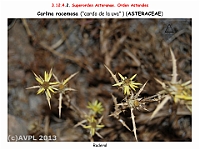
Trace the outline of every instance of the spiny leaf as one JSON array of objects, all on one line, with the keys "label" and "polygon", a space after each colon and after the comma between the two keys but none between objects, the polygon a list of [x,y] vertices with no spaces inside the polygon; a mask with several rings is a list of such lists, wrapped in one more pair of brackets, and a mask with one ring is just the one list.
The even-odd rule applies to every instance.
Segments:
[{"label": "spiny leaf", "polygon": [[75,125],[74,124],[74,128],[78,126],[80,126],[84,127],[83,123],[86,123],[87,121],[88,120],[83,120],[79,122]]},{"label": "spiny leaf", "polygon": [[166,87],[165,83],[156,78],[154,78],[157,82],[161,84],[163,89],[167,88]]},{"label": "spiny leaf", "polygon": [[152,114],[150,118],[150,120],[152,120],[158,112],[161,108],[162,109],[165,104],[171,97],[168,95],[166,95],[164,99],[164,101],[163,99],[161,103],[157,105],[157,107]]},{"label": "spiny leaf", "polygon": [[110,69],[105,65],[104,65],[111,75],[113,79],[114,79],[116,83],[119,83],[119,81],[116,76],[117,75],[114,75]]},{"label": "spiny leaf", "polygon": [[122,119],[118,119],[119,122],[130,131],[131,131],[131,130]]},{"label": "spiny leaf", "polygon": [[45,92],[46,96],[50,109],[51,109],[50,98],[47,92]]},{"label": "spiny leaf", "polygon": [[146,81],[144,85],[140,88],[140,90],[136,93],[135,98],[138,98],[139,95],[143,90],[148,81]]},{"label": "spiny leaf", "polygon": [[59,108],[58,106],[59,112],[59,119],[61,117],[61,113],[62,105],[62,93],[59,93]]},{"label": "spiny leaf", "polygon": [[177,83],[177,74],[178,76],[177,71],[176,60],[173,52],[170,47],[170,51],[172,59],[172,64],[173,68],[172,73],[172,78],[171,83],[173,84]]},{"label": "spiny leaf", "polygon": [[66,79],[65,79],[63,83],[64,85],[72,78],[80,72],[75,72],[75,73],[71,75]]},{"label": "spiny leaf", "polygon": [[104,138],[96,131],[96,133],[95,131],[96,135],[102,139]]}]

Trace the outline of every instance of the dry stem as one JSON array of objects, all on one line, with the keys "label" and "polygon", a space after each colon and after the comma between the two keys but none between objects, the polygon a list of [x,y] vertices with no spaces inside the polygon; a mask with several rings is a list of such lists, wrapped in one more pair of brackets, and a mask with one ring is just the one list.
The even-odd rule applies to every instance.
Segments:
[{"label": "dry stem", "polygon": [[134,120],[135,117],[133,112],[134,108],[131,108],[131,115],[133,127],[133,130],[132,130],[134,133],[134,135],[136,139],[136,141],[138,141],[136,132],[136,128],[135,119]]}]

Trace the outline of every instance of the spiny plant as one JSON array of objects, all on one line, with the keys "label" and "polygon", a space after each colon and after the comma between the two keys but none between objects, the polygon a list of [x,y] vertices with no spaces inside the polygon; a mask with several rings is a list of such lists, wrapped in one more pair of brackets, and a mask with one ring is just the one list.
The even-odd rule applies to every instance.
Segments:
[{"label": "spiny plant", "polygon": [[[117,78],[109,68],[105,65],[106,68],[109,72],[114,80],[117,83],[112,86],[118,86],[122,89],[124,97],[119,104],[118,102],[117,104],[117,99],[116,97],[112,95],[112,97],[115,107],[115,111],[111,113],[110,117],[111,116],[115,117],[120,123],[130,131],[135,133],[134,134],[136,141],[138,141],[136,130],[136,126],[135,119],[134,111],[135,109],[139,111],[143,110],[148,111],[145,107],[145,104],[147,100],[152,98],[154,97],[146,98],[140,98],[139,96],[142,91],[147,83],[143,84],[135,82],[133,80],[136,76],[136,74],[134,75],[130,78],[124,77],[119,73],[117,74],[120,76],[121,80],[120,82]],[[132,131],[120,117],[120,113],[121,113],[128,108],[131,112],[131,116],[133,128]],[[136,87],[137,89],[139,85],[142,85],[142,86],[138,92],[136,94]]]},{"label": "spiny plant", "polygon": [[[39,75],[38,75],[33,72],[34,75],[36,80],[39,84],[39,85],[34,86],[26,88],[27,89],[32,89],[39,88],[37,92],[37,94],[40,94],[45,93],[50,109],[51,109],[51,105],[50,101],[52,97],[52,94],[59,94],[59,107],[58,105],[59,113],[59,117],[61,117],[61,113],[62,103],[63,97],[66,96],[68,100],[67,103],[71,109],[80,116],[80,117],[84,119],[78,123],[74,126],[76,127],[80,125],[81,126],[86,129],[89,129],[90,131],[90,137],[91,141],[93,141],[93,137],[95,134],[101,138],[103,138],[97,131],[105,126],[102,124],[101,124],[103,117],[102,112],[103,114],[104,107],[103,109],[102,103],[97,100],[92,103],[89,102],[87,107],[89,110],[88,114],[82,112],[73,105],[70,102],[69,96],[68,96],[67,92],[70,91],[76,91],[75,89],[68,87],[68,84],[67,84],[74,76],[78,74],[78,72],[74,73],[64,80],[60,81],[59,80],[56,75],[52,72],[52,68],[48,74],[45,70],[44,75],[44,79]],[[51,81],[52,79],[51,80],[52,75],[56,81]],[[101,117],[98,116],[101,115]]]},{"label": "spiny plant", "polygon": [[160,81],[160,80],[155,78],[156,81],[162,86],[163,90],[158,92],[157,95],[158,95],[161,102],[157,106],[157,107],[154,111],[151,116],[151,119],[153,119],[160,109],[162,109],[166,102],[170,100],[173,100],[174,104],[177,105],[182,104],[186,106],[189,110],[191,113],[192,111],[192,87],[191,80],[188,81],[183,83],[180,79],[180,81],[177,80],[178,73],[177,75],[177,71],[176,60],[173,52],[170,48],[170,50],[172,61],[172,78],[170,82],[168,81]]},{"label": "spiny plant", "polygon": [[[61,81],[61,82],[59,81],[55,74],[53,74],[52,70],[52,68],[48,74],[45,70],[44,75],[44,80],[40,75],[36,75],[33,71],[35,78],[39,85],[34,86],[26,88],[27,89],[32,89],[39,88],[37,92],[37,94],[40,94],[45,93],[47,101],[49,105],[49,106],[51,110],[51,107],[50,100],[52,96],[50,95],[53,94],[58,93],[59,95],[59,108],[58,106],[59,112],[59,117],[61,117],[61,113],[62,103],[63,95],[68,96],[66,92],[67,91],[74,91],[76,90],[67,86],[68,81],[75,76],[75,75],[79,73],[77,72],[71,75],[66,79]],[[52,74],[56,81],[51,81]]]},{"label": "spiny plant", "polygon": [[[81,126],[86,129],[89,129],[90,131],[90,137],[89,137],[91,141],[94,141],[93,138],[94,135],[96,134],[98,137],[103,138],[98,132],[98,130],[104,127],[104,126],[105,125],[101,124],[103,117],[103,115],[102,114],[104,109],[101,102],[98,102],[98,100],[96,100],[92,103],[88,103],[87,107],[89,110],[89,112],[84,114],[83,119],[83,120],[76,124],[74,127]],[[98,116],[100,115],[101,117]]]},{"label": "spiny plant", "polygon": [[66,96],[68,100],[70,100],[66,92],[69,91],[76,91],[76,90],[67,86],[68,81],[76,75],[79,73],[77,72],[71,75],[67,78],[64,80],[63,80],[60,82],[55,74],[53,74],[53,75],[56,80],[58,84],[56,85],[57,91],[58,94],[59,92],[59,107],[58,105],[59,113],[59,117],[61,117],[62,102],[63,96]]},{"label": "spiny plant", "polygon": [[[159,111],[165,105],[167,101],[172,100],[173,104],[177,106],[181,104],[186,106],[191,113],[192,111],[192,87],[191,80],[186,82],[178,81],[177,78],[178,75],[177,72],[176,60],[173,51],[170,49],[172,60],[172,77],[171,81],[161,81],[155,78],[156,81],[161,85],[163,89],[156,94],[152,96],[144,98],[144,97],[139,96],[144,89],[147,83],[147,81],[143,84],[133,81],[138,74],[134,74],[132,77],[128,78],[124,76],[120,73],[118,73],[119,79],[117,77],[106,65],[104,65],[116,83],[111,86],[118,87],[122,92],[123,98],[118,102],[116,97],[111,93],[114,104],[114,111],[108,116],[112,116],[115,118],[126,128],[130,131],[134,133],[134,136],[137,142],[138,141],[136,124],[135,119],[134,111],[136,110],[140,112],[150,112],[146,107],[146,103],[158,101],[160,102],[155,109],[151,115],[150,120],[154,118]],[[67,92],[70,91],[76,91],[76,90],[68,86],[68,82],[79,72],[76,72],[65,79],[61,81],[56,76],[51,69],[48,74],[45,70],[44,74],[44,78],[38,75],[33,72],[38,85],[26,88],[29,89],[38,89],[37,94],[45,93],[48,104],[51,110],[51,105],[50,101],[52,97],[52,95],[57,94],[59,95],[58,102],[59,100],[58,110],[59,108],[59,117],[61,117],[61,113],[62,105],[63,98],[67,98],[67,106],[72,109],[75,113],[79,114],[82,121],[78,122],[74,127],[81,126],[86,129],[89,129],[89,137],[90,141],[94,141],[93,137],[96,133],[97,137],[104,138],[97,132],[105,126],[102,123],[104,109],[101,102],[97,100],[88,103],[87,107],[89,111],[86,113],[81,111],[72,104],[70,103],[70,99]],[[132,127],[132,131],[129,127],[121,118],[120,114],[127,110],[131,112]],[[54,81],[52,78],[53,75]]]}]

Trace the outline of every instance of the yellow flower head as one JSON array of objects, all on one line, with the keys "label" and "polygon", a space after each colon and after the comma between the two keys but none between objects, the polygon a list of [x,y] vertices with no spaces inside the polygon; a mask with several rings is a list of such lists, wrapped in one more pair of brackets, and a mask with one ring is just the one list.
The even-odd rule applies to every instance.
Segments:
[{"label": "yellow flower head", "polygon": [[85,126],[87,125],[82,126],[85,127],[83,128],[90,129],[90,135],[93,136],[94,136],[94,135],[98,129],[105,127],[103,126],[105,125],[100,125],[98,121],[92,116],[88,118],[89,125]]},{"label": "yellow flower head", "polygon": [[44,75],[44,79],[40,76],[36,75],[33,71],[34,76],[35,74],[35,79],[38,81],[39,85],[40,86],[34,86],[27,89],[35,88],[39,88],[37,92],[37,94],[41,94],[41,93],[45,92],[48,103],[50,108],[51,108],[50,102],[51,96],[51,92],[54,93],[56,92],[53,90],[57,90],[58,89],[53,86],[59,83],[57,82],[50,82],[50,80],[52,76],[52,68],[48,74],[45,70]]},{"label": "yellow flower head", "polygon": [[96,101],[95,101],[92,103],[89,102],[87,108],[90,108],[88,109],[93,110],[91,111],[95,113],[95,114],[99,113],[100,115],[102,113],[104,109],[103,110],[102,104],[100,101],[99,103],[97,99]]},{"label": "yellow flower head", "polygon": [[61,83],[54,74],[54,77],[58,83],[58,86],[56,86],[58,90],[58,93],[64,93],[66,91],[75,91],[75,89],[69,88],[67,86],[68,81],[72,78],[77,74],[79,73],[77,72],[71,75],[63,81],[62,79]]},{"label": "yellow flower head", "polygon": [[176,103],[181,100],[187,101],[191,101],[192,99],[192,94],[191,87],[192,89],[191,81],[187,81],[187,82],[181,84],[181,83],[174,84],[170,84],[166,87],[166,91],[170,93],[173,97],[174,98],[174,102]]},{"label": "yellow flower head", "polygon": [[123,77],[119,72],[118,74],[120,77],[122,81],[113,85],[114,86],[121,86],[123,88],[124,94],[125,95],[130,95],[130,93],[131,89],[135,91],[135,88],[138,88],[137,84],[138,85],[143,85],[141,83],[137,83],[133,81],[132,81],[136,76],[138,74],[133,75],[129,80],[127,77]]}]

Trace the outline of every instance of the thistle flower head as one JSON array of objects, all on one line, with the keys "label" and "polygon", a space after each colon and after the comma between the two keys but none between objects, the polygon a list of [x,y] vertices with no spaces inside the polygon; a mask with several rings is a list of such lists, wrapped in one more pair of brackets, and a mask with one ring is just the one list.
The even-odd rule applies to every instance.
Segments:
[{"label": "thistle flower head", "polygon": [[92,103],[89,102],[87,108],[88,108],[93,112],[91,113],[98,114],[96,113],[101,114],[103,111],[104,110],[101,102],[97,102],[99,101],[97,100]]},{"label": "thistle flower head", "polygon": [[89,125],[84,125],[83,127],[87,129],[90,129],[90,135],[93,136],[95,136],[93,135],[97,132],[96,131],[104,127],[104,125],[100,124],[100,121],[98,121],[93,117],[95,116],[90,116],[88,119]]},{"label": "thistle flower head", "polygon": [[119,73],[117,74],[120,76],[121,80],[122,81],[113,85],[114,86],[121,86],[123,89],[124,95],[130,95],[131,91],[132,90],[137,91],[135,89],[139,87],[136,85],[143,85],[141,83],[137,83],[133,81],[132,81],[136,76],[138,74],[133,75],[130,79],[126,77],[124,77]]},{"label": "thistle flower head", "polygon": [[56,88],[55,87],[56,84],[57,86],[58,82],[50,82],[50,80],[52,76],[52,68],[48,74],[45,70],[44,75],[44,80],[39,74],[39,76],[37,75],[33,72],[34,75],[36,80],[39,84],[38,86],[35,86],[27,88],[27,89],[38,88],[39,88],[37,92],[37,94],[41,94],[41,93],[45,92],[46,97],[50,108],[51,108],[50,101],[51,97],[51,93],[55,93],[55,91],[53,91],[58,89]]},{"label": "thistle flower head", "polygon": [[68,81],[72,78],[77,74],[79,73],[77,72],[71,75],[67,78],[64,80],[63,80],[60,82],[54,74],[54,78],[57,80],[58,84],[57,89],[58,89],[58,93],[63,93],[63,94],[67,91],[75,91],[75,89],[69,88],[67,86]]},{"label": "thistle flower head", "polygon": [[58,84],[55,86],[57,89],[57,93],[59,93],[59,108],[58,106],[59,112],[59,117],[61,117],[61,113],[62,103],[63,95],[67,93],[64,92],[70,91],[74,91],[76,90],[67,86],[68,81],[72,78],[77,74],[79,73],[77,72],[71,75],[67,78],[64,80],[63,80],[60,82],[55,74],[53,74],[53,75],[56,80]]},{"label": "thistle flower head", "polygon": [[166,86],[166,91],[171,95],[172,95],[173,98],[175,103],[176,103],[181,100],[188,101],[188,100],[190,101],[192,100],[191,81],[188,81],[184,83],[171,84],[170,82],[168,86]]}]

